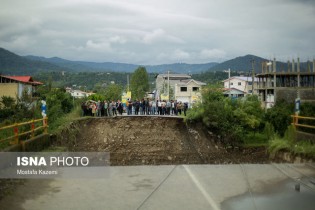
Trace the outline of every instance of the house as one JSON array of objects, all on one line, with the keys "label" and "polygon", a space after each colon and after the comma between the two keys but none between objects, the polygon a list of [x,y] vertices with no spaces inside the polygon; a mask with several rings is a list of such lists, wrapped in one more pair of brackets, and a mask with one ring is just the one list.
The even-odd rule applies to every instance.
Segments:
[{"label": "house", "polygon": [[40,85],[44,84],[43,83],[36,81],[30,76],[10,76],[0,75],[0,97],[4,96],[8,96],[11,97],[15,99],[17,98],[21,98],[23,94],[23,91],[25,91],[29,94],[34,97],[36,92],[36,88]]},{"label": "house", "polygon": [[71,94],[72,97],[77,98],[84,98],[94,94],[93,92],[86,92],[79,90],[73,90],[72,88],[68,87],[66,88],[66,92]]},{"label": "house", "polygon": [[87,97],[85,92],[80,90],[74,90],[70,91],[71,96],[75,98],[83,98]]},{"label": "house", "polygon": [[191,79],[191,76],[186,74],[158,74],[156,78],[156,90],[161,93],[165,92],[164,89],[167,88],[168,82],[169,80],[170,88],[173,90],[175,90],[175,84],[179,83],[182,79],[183,80]]},{"label": "house", "polygon": [[229,97],[235,98],[244,97],[246,93],[243,91],[239,90],[235,88],[224,88],[223,92],[224,96]]},{"label": "house", "polygon": [[192,104],[200,100],[201,100],[201,92],[202,86],[204,86],[207,84],[193,79],[187,79],[185,80],[181,80],[175,84],[175,89],[174,94],[175,100],[183,102],[187,102],[190,104]]},{"label": "house", "polygon": [[[258,89],[257,91],[258,85],[258,78],[254,77],[254,87],[253,85],[253,81],[252,77],[237,76],[233,76],[235,77],[232,77],[223,81],[224,83],[225,93],[230,94],[226,91],[229,91],[230,89],[231,93],[230,92],[231,96],[233,91],[234,93],[235,94],[242,95],[244,96],[248,94],[258,94]],[[240,92],[236,93],[237,89]],[[254,91],[254,92],[251,91],[255,90]]]}]

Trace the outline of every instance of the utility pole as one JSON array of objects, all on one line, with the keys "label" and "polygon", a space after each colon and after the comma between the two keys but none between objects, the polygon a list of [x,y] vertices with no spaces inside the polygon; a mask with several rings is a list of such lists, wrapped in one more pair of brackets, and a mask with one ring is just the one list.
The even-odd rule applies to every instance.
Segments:
[{"label": "utility pole", "polygon": [[130,89],[129,84],[129,74],[127,74],[127,92],[129,92],[129,87]]},{"label": "utility pole", "polygon": [[170,86],[169,73],[171,71],[168,71],[168,99],[170,102]]},{"label": "utility pole", "polygon": [[229,97],[231,97],[230,83],[230,68],[227,70],[223,70],[223,72],[228,73],[228,77],[229,87],[228,85],[229,89],[228,87],[229,91]]},{"label": "utility pole", "polygon": [[228,71],[229,85],[229,99],[231,97],[231,93],[230,84],[231,84],[230,79],[230,72],[231,72],[229,67]]},{"label": "utility pole", "polygon": [[251,59],[252,69],[252,96],[254,93],[254,84],[255,72],[254,68],[255,60],[253,59]]}]

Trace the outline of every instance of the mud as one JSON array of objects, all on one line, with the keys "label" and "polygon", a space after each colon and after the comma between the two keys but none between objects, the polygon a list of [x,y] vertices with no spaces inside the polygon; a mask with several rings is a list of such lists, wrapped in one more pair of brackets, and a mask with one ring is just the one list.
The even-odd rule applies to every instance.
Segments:
[{"label": "mud", "polygon": [[186,164],[226,164],[249,163],[269,163],[269,158],[265,148],[235,149],[226,150],[223,146],[214,143],[215,136],[211,135],[200,126],[196,125],[186,125],[182,118],[168,117],[156,117],[141,116],[137,117],[98,118],[82,120],[76,125],[78,132],[76,136],[67,135],[66,133],[59,137],[55,144],[57,146],[66,146],[69,151],[76,152],[80,151],[91,152],[110,152],[110,157],[111,165],[153,165]]}]

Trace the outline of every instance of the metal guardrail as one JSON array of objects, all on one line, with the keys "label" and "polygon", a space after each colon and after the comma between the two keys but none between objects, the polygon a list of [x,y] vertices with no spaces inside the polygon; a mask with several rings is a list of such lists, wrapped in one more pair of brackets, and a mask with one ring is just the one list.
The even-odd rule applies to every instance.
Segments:
[{"label": "metal guardrail", "polygon": [[315,117],[307,117],[295,115],[291,115],[291,116],[293,119],[292,125],[294,125],[296,129],[298,127],[303,127],[315,129],[315,126],[311,125],[303,124],[299,124],[299,119],[315,120]]},{"label": "metal guardrail", "polygon": [[[8,140],[13,139],[14,141],[9,142],[12,144],[19,144],[19,137],[23,135],[30,134],[31,138],[35,137],[35,132],[41,129],[43,129],[43,133],[48,133],[48,119],[46,116],[45,118],[33,120],[26,122],[20,123],[16,123],[12,125],[6,126],[0,128],[0,131],[4,130],[13,129],[14,135],[12,136],[10,136],[4,139],[0,139],[0,143],[4,142]],[[30,129],[24,132],[19,133],[19,127],[24,125],[30,125]],[[42,126],[40,126],[36,127],[35,124],[36,122],[40,122],[41,121],[43,122]]]}]

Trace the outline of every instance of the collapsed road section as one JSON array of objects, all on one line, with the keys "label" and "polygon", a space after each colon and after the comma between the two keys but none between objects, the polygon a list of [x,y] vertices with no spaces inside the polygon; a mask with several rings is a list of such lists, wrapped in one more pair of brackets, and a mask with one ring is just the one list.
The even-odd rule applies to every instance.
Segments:
[{"label": "collapsed road section", "polygon": [[182,118],[176,117],[142,116],[123,117],[105,118],[89,118],[81,120],[73,124],[72,128],[67,130],[77,130],[76,135],[63,134],[58,137],[56,143],[59,146],[66,146],[69,151],[78,152],[110,152],[110,157],[111,165],[158,165],[181,164],[219,164],[242,163],[264,163],[268,162],[268,155],[264,148],[239,149],[228,151],[223,147],[214,143],[213,136],[206,131],[200,126],[194,125],[187,125]]}]

